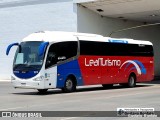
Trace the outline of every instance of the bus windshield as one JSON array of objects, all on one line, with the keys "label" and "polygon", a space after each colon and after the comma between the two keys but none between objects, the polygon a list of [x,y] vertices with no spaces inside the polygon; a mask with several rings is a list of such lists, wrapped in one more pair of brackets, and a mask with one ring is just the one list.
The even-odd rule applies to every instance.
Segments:
[{"label": "bus windshield", "polygon": [[15,71],[21,70],[19,71],[24,70],[28,70],[26,71],[32,70],[30,71],[34,70],[32,71],[37,70],[38,72],[41,68],[43,63],[43,55],[41,56],[38,55],[39,49],[39,47],[42,42],[36,41],[32,41],[30,42],[22,42],[17,49],[15,56],[13,65],[13,69],[14,71],[17,70]]}]

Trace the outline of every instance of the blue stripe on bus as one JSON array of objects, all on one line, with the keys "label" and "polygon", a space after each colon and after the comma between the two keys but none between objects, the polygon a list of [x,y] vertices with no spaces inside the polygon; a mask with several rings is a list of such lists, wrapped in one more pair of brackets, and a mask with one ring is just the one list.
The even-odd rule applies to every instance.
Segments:
[{"label": "blue stripe on bus", "polygon": [[128,44],[128,41],[126,40],[120,40],[110,39],[107,41],[114,43],[123,43]]},{"label": "blue stripe on bus", "polygon": [[57,75],[58,73],[57,80],[57,88],[61,88],[64,87],[65,82],[68,76],[70,75],[74,75],[76,77],[77,83],[78,86],[83,85],[83,82],[80,69],[78,62],[78,60],[74,60],[60,65],[58,66],[57,67]]},{"label": "blue stripe on bus", "polygon": [[144,75],[145,74],[147,73],[146,69],[142,63],[143,62],[141,62],[137,60],[133,60],[141,67],[141,71]]},{"label": "blue stripe on bus", "polygon": [[38,73],[38,71],[27,71],[23,73],[24,72],[18,71],[19,72],[14,71],[14,75],[18,77],[18,78],[27,79],[31,78],[37,75]]}]

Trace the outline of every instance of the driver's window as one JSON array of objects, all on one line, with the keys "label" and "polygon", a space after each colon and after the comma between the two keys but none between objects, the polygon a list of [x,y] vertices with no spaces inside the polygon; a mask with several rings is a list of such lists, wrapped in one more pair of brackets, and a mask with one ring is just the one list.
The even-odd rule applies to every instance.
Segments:
[{"label": "driver's window", "polygon": [[46,62],[45,68],[47,68],[57,63],[57,53],[56,55],[57,51],[57,44],[54,44],[50,46],[47,57]]}]

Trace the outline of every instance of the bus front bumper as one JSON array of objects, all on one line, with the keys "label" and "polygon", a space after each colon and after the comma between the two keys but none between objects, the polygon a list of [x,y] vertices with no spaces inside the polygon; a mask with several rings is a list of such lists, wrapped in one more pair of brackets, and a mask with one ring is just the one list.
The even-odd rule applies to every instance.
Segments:
[{"label": "bus front bumper", "polygon": [[44,89],[44,81],[40,81],[26,80],[11,80],[11,82],[14,88],[18,88],[31,89]]}]

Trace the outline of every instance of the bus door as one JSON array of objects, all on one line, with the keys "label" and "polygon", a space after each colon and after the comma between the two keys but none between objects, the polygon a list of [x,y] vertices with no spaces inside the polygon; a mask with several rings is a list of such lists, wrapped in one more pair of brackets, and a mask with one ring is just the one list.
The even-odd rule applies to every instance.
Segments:
[{"label": "bus door", "polygon": [[51,68],[45,70],[45,76],[44,87],[47,88],[56,88],[57,82],[57,66],[55,66]]},{"label": "bus door", "polygon": [[56,88],[57,84],[57,59],[58,61],[56,49],[56,44],[52,44],[54,45],[51,45],[48,51],[45,65],[45,81],[44,85],[45,83],[45,88]]}]

